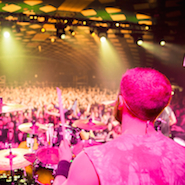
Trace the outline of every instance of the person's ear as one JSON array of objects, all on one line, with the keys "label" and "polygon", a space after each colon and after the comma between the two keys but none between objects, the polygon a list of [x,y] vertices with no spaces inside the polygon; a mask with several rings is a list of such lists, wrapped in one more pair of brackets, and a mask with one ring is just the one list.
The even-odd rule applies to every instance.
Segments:
[{"label": "person's ear", "polygon": [[113,114],[116,120],[121,123],[122,121],[122,115],[123,103],[123,99],[121,95],[118,95],[116,102],[115,102]]},{"label": "person's ear", "polygon": [[122,110],[123,108],[123,99],[122,95],[118,95],[118,110]]}]

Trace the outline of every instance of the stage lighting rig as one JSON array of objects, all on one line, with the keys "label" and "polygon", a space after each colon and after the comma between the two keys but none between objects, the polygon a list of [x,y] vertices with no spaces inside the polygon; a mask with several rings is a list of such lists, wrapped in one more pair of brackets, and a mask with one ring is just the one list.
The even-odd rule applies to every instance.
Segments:
[{"label": "stage lighting rig", "polygon": [[57,37],[61,38],[59,39],[64,39],[65,37],[65,32],[66,24],[60,23],[56,23],[55,26],[56,30],[57,29],[56,33]]},{"label": "stage lighting rig", "polygon": [[133,37],[135,43],[140,46],[141,44],[142,46],[143,41],[143,37],[142,39],[143,34],[141,33],[133,32],[134,33],[131,33],[132,38]]},{"label": "stage lighting rig", "polygon": [[101,41],[102,38],[103,40],[107,38],[107,34],[108,28],[106,27],[98,27],[97,30],[98,35]]}]

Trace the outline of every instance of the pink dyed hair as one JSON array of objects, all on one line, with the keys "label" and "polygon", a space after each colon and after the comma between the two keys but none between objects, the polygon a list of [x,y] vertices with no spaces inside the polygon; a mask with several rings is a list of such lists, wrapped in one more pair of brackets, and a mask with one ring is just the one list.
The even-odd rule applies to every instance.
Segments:
[{"label": "pink dyed hair", "polygon": [[128,70],[123,76],[120,85],[120,90],[123,97],[125,101],[127,107],[133,115],[141,119],[153,121],[159,114],[168,104],[171,98],[171,92],[172,90],[171,85],[169,81],[166,76],[165,76],[161,73],[160,72],[150,68],[142,68],[138,67]]}]

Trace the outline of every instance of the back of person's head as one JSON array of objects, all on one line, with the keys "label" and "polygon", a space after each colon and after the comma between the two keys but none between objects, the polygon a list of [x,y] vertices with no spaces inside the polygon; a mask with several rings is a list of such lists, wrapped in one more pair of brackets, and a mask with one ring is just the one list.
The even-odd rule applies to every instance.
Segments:
[{"label": "back of person's head", "polygon": [[66,119],[73,114],[73,110],[72,109],[68,109],[70,110],[66,110],[68,111],[64,113],[65,119]]},{"label": "back of person's head", "polygon": [[139,68],[134,68],[129,70],[123,75],[120,86],[120,91],[122,95],[125,102],[125,104],[132,114],[132,115],[144,120],[148,120],[153,121],[158,115],[168,104],[171,98],[171,85],[168,79],[161,73],[160,72],[150,68],[143,68],[137,67]]},{"label": "back of person's head", "polygon": [[14,129],[15,125],[14,126],[14,121],[13,123],[12,121],[8,123],[8,129]]}]

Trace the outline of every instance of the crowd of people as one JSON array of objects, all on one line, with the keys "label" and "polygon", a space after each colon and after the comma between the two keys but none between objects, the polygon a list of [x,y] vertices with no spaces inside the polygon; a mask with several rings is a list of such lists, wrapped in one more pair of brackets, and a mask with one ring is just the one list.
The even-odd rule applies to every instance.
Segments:
[{"label": "crowd of people", "polygon": [[[116,119],[115,112],[115,106],[117,106],[117,102],[118,94],[120,93],[118,89],[113,90],[97,87],[80,87],[76,88],[68,87],[60,87],[62,94],[62,104],[64,112],[66,132],[67,138],[71,145],[75,148],[75,145],[79,143],[79,141],[86,140],[88,141],[88,146],[92,146],[90,142],[95,141],[92,145],[96,145],[98,143],[105,143],[119,137],[123,133],[123,128],[121,125],[122,120]],[[60,145],[63,138],[61,138],[61,123],[59,111],[59,102],[56,87],[45,84],[41,84],[33,85],[26,83],[21,86],[5,86],[0,88],[0,96],[5,104],[22,105],[20,109],[2,113],[0,119],[0,149],[8,149],[10,144],[12,148],[22,147],[22,143],[26,141],[30,137],[29,134],[19,129],[21,125],[29,123],[37,123],[48,126],[52,124],[54,128],[52,146],[57,146],[63,148]],[[160,114],[158,117],[152,118],[152,124],[148,125],[150,129],[151,126],[158,131],[159,128],[157,124],[156,128],[152,125],[155,119],[160,122],[160,126],[163,125],[160,129],[162,132],[165,136],[173,138],[178,137],[185,141],[185,97],[184,93],[177,90],[174,90],[173,96],[171,98],[171,102],[168,106],[170,111],[169,111],[173,118],[168,124],[168,129],[166,126],[168,121],[161,122],[161,117],[163,121],[164,115]],[[98,123],[105,125],[104,129],[94,129],[94,130],[79,128],[75,124],[79,120],[85,120],[90,123],[93,119]],[[44,146],[48,145],[47,132],[46,133],[36,134],[37,150],[40,146]],[[139,109],[133,112],[130,110],[131,104],[123,103],[132,114],[142,116]],[[171,119],[167,112],[167,120]],[[138,100],[141,106],[141,100]],[[77,151],[76,154],[81,152]],[[27,144],[25,147],[29,147]]]},{"label": "crowd of people", "polygon": [[[8,104],[23,105],[22,110],[16,110],[1,114],[0,127],[0,148],[3,149],[8,147],[8,143],[11,143],[14,148],[19,146],[19,144],[27,138],[27,134],[19,130],[19,125],[26,123],[31,123],[34,121],[41,124],[47,125],[53,122],[55,129],[59,128],[60,123],[59,108],[59,104],[56,87],[43,86],[28,86],[27,83],[23,86],[13,87],[4,87],[0,89],[0,94],[3,99],[3,103]],[[112,113],[113,111],[113,104],[116,97],[117,92],[112,90],[105,89],[101,89],[97,87],[64,88],[60,87],[62,94],[62,100],[66,124],[70,126],[68,129],[71,135],[75,134],[75,136],[81,132],[81,139],[83,139],[83,133],[88,135],[87,139],[91,138],[103,141],[106,141],[120,133],[119,125],[115,120]],[[91,119],[98,121],[108,126],[105,130],[99,130],[95,131],[91,134],[89,134],[89,130],[84,130],[72,127],[72,123],[76,120],[82,119],[80,120]]]},{"label": "crowd of people", "polygon": [[[42,124],[46,124],[53,123],[57,128],[60,122],[59,109],[59,105],[56,87],[52,86],[53,87],[42,84],[36,85],[29,85],[26,83],[22,86],[16,86],[4,87],[0,88],[0,95],[3,99],[3,102],[9,104],[19,104],[24,105],[23,110],[10,112],[1,114],[2,118],[0,121],[0,149],[7,148],[9,142],[13,143],[13,147],[19,146],[20,142],[24,141],[27,137],[27,133],[21,132],[18,128],[19,125],[25,123],[29,123],[33,121],[33,118],[37,122]],[[107,130],[100,130],[94,133],[93,137],[102,140],[106,141],[120,133],[120,128],[118,124],[115,120],[113,114],[114,102],[116,99],[118,92],[117,90],[103,89],[96,87],[92,87],[66,88],[60,87],[62,94],[62,99],[63,105],[66,121],[66,123],[71,125],[75,120],[91,118],[99,121],[107,125]],[[175,90],[172,99],[170,106],[176,118],[176,120],[173,125],[171,125],[168,131],[168,135],[177,136],[185,140],[185,97],[182,92]]]}]

